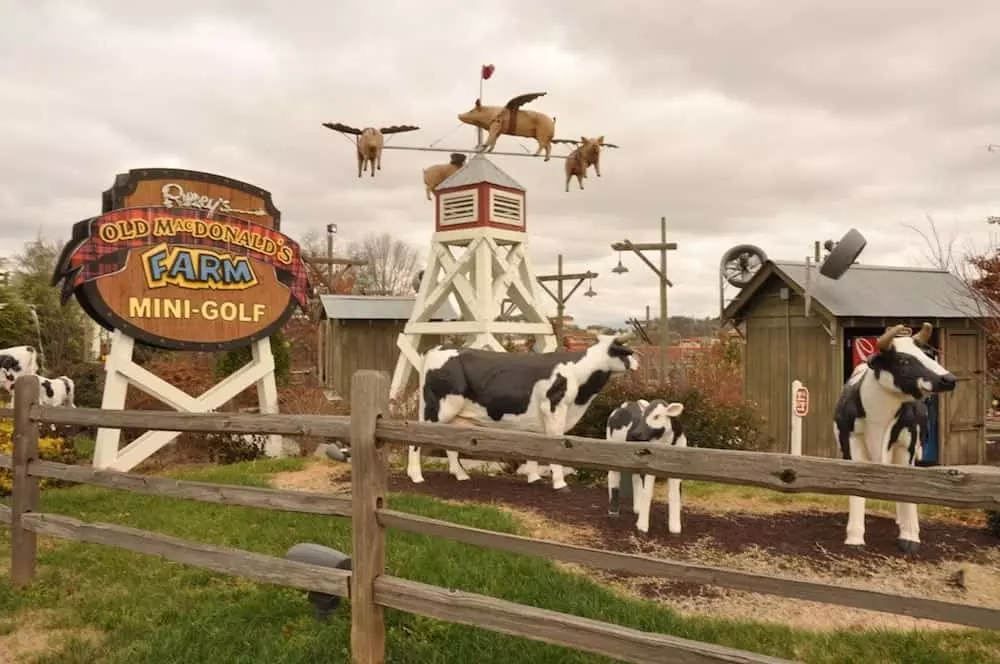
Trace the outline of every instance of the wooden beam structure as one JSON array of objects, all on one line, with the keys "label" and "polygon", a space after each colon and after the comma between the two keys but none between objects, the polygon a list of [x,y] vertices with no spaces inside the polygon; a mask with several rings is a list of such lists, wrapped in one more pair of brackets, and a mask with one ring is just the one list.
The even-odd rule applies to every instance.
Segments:
[{"label": "wooden beam structure", "polygon": [[[667,287],[674,287],[667,275],[667,252],[677,250],[678,246],[676,242],[666,242],[666,218],[661,216],[661,241],[657,243],[634,243],[627,239],[611,245],[612,250],[619,251],[632,251],[655,273],[659,281],[660,293],[660,379],[663,382],[666,378],[667,357],[669,344],[669,332],[667,298]],[[658,251],[660,255],[659,267],[643,255],[642,251]]]},{"label": "wooden beam structure", "polygon": [[[563,337],[565,306],[570,298],[582,284],[586,280],[596,278],[598,274],[590,271],[579,273],[563,274],[563,255],[559,253],[556,274],[538,276],[536,280],[544,291],[556,302],[558,324],[556,334],[561,345]],[[566,294],[564,288],[564,281],[578,281]],[[545,282],[556,282],[556,292],[551,291]],[[588,290],[589,296],[593,297],[593,290]]]}]

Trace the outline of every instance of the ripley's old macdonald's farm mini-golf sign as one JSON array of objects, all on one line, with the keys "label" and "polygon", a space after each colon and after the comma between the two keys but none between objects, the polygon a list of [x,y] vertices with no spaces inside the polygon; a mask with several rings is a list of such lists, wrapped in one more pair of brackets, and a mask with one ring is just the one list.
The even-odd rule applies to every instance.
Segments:
[{"label": "ripley's old macdonald's farm mini-golf sign", "polygon": [[[232,202],[233,195],[195,189],[161,169],[155,172],[161,200],[134,201],[141,205],[112,210],[77,223],[56,267],[54,285],[62,281],[62,302],[74,295],[87,313],[108,330],[118,329],[143,343],[167,349],[214,351],[241,347],[274,333],[292,314],[296,305],[307,308],[310,287],[297,243],[276,230],[277,214],[267,196],[266,206],[245,196],[238,205]],[[250,220],[258,209],[267,213],[266,225]],[[144,191],[142,180],[134,190]]]}]

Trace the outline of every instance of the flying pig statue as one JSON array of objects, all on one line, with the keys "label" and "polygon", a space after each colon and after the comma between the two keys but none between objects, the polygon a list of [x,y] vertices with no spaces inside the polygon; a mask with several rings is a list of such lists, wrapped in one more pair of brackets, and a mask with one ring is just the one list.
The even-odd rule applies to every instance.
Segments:
[{"label": "flying pig statue", "polygon": [[488,131],[488,137],[483,147],[490,153],[494,150],[498,138],[500,134],[537,139],[538,147],[535,156],[545,152],[544,161],[549,161],[552,143],[555,132],[555,118],[537,111],[521,110],[519,107],[547,93],[542,92],[522,94],[509,100],[505,106],[484,106],[478,98],[473,108],[466,112],[458,114],[458,119],[462,122]]},{"label": "flying pig statue", "polygon": [[466,160],[466,155],[461,153],[452,153],[450,159],[450,163],[432,165],[423,170],[423,179],[425,186],[425,191],[427,200],[432,200],[431,194],[435,188],[460,169],[464,164]]},{"label": "flying pig statue", "polygon": [[602,147],[615,148],[620,146],[604,142],[604,136],[593,138],[581,137],[580,141],[569,139],[554,139],[551,143],[567,143],[579,146],[565,159],[565,191],[568,192],[571,179],[576,176],[580,191],[584,189],[582,180],[587,177],[587,171],[590,166],[594,167],[597,176],[601,178],[600,167],[600,155]]}]

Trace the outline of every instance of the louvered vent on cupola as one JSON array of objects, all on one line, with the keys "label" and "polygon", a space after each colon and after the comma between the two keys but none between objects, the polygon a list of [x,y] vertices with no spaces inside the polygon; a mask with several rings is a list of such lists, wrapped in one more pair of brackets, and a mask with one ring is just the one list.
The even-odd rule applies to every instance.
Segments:
[{"label": "louvered vent on cupola", "polygon": [[509,191],[490,188],[489,193],[489,219],[495,223],[524,226],[524,198],[523,194]]},{"label": "louvered vent on cupola", "polygon": [[441,194],[438,198],[439,206],[439,216],[440,226],[444,227],[477,222],[479,215],[478,195],[476,189],[465,189]]},{"label": "louvered vent on cupola", "polygon": [[436,227],[438,231],[456,231],[477,228],[496,228],[508,231],[524,232],[526,228],[525,201],[526,197],[524,188],[481,154],[477,154],[433,190],[436,200]]}]

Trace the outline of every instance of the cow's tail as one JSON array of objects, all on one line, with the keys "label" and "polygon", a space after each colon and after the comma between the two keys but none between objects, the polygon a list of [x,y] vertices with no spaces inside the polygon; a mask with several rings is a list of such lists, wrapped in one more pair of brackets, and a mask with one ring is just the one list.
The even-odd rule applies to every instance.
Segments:
[{"label": "cow's tail", "polygon": [[63,376],[62,381],[65,385],[67,396],[68,406],[75,408],[75,387],[74,382],[67,377]]},{"label": "cow's tail", "polygon": [[30,373],[41,374],[45,373],[44,369],[41,365],[41,358],[37,349],[32,345],[26,345],[25,348],[30,358],[29,363],[29,367],[26,368],[26,373]]}]

